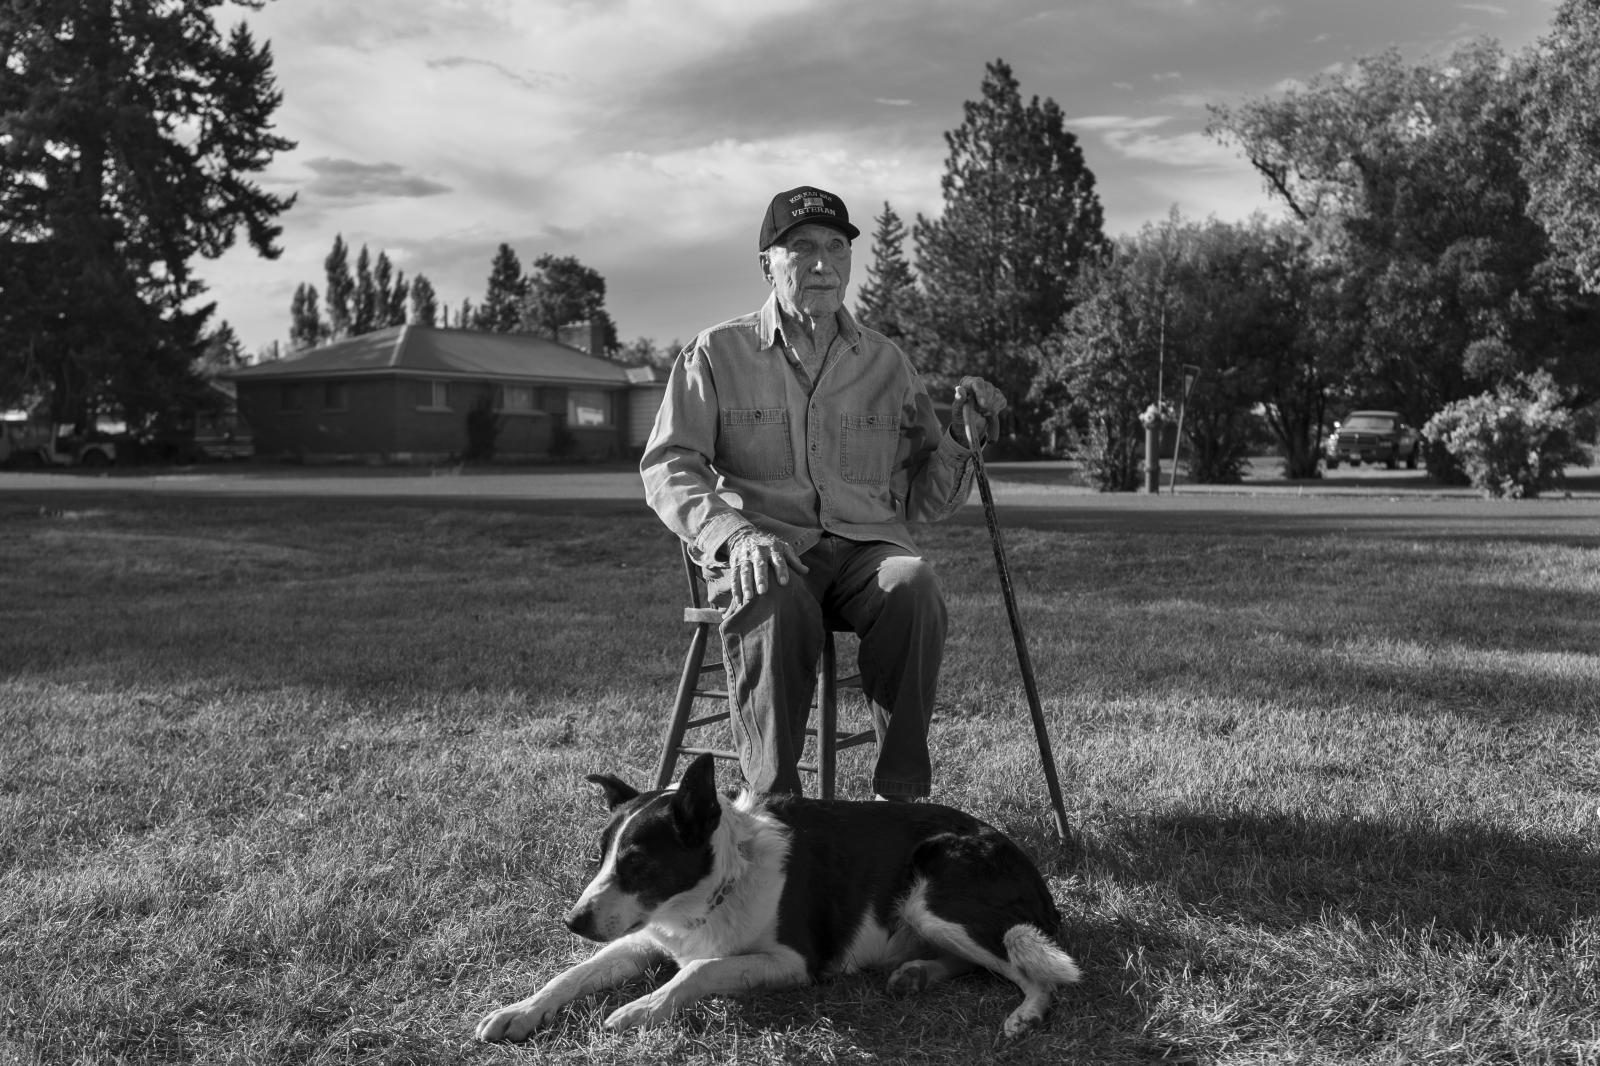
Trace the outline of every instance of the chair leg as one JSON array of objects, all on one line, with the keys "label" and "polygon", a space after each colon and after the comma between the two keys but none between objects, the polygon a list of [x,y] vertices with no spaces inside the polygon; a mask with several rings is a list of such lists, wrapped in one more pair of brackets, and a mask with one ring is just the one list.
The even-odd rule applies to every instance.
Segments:
[{"label": "chair leg", "polygon": [[819,775],[819,794],[822,799],[831,800],[834,796],[836,764],[837,710],[837,688],[836,651],[833,632],[825,632],[818,687],[819,717],[817,732]]},{"label": "chair leg", "polygon": [[671,781],[692,709],[709,638],[710,625],[700,624],[695,627],[676,694],[673,711],[665,733],[655,788],[665,788]]}]

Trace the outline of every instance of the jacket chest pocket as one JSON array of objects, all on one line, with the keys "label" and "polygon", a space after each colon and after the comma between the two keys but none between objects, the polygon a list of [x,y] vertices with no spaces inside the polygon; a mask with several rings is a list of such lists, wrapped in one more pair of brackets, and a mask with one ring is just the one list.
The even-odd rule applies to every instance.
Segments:
[{"label": "jacket chest pocket", "polygon": [[880,483],[889,481],[899,441],[900,418],[898,414],[843,414],[841,427],[840,472],[845,481],[863,483]]},{"label": "jacket chest pocket", "polygon": [[773,480],[791,477],[795,468],[787,410],[781,407],[758,409],[726,409],[721,412],[721,437],[718,448],[717,464],[725,473],[754,480]]}]

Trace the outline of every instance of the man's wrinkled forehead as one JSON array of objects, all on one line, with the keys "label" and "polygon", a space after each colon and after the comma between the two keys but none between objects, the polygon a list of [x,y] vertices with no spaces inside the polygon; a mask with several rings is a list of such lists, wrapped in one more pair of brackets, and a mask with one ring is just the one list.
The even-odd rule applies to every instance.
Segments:
[{"label": "man's wrinkled forehead", "polygon": [[824,223],[807,223],[789,230],[771,246],[773,250],[792,248],[808,241],[811,245],[825,245],[835,240],[840,241],[847,246],[851,243],[847,234],[837,228]]}]

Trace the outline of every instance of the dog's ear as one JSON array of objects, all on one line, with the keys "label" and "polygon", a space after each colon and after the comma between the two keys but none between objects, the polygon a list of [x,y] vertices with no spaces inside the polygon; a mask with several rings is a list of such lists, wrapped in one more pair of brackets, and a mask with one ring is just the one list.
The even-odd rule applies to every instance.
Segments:
[{"label": "dog's ear", "polygon": [[601,774],[586,775],[585,780],[597,786],[600,794],[609,809],[613,809],[641,795],[637,790],[614,776]]},{"label": "dog's ear", "polygon": [[703,753],[691,763],[681,779],[671,801],[674,824],[680,838],[687,845],[696,846],[705,842],[720,822],[721,809],[716,790],[714,757]]}]

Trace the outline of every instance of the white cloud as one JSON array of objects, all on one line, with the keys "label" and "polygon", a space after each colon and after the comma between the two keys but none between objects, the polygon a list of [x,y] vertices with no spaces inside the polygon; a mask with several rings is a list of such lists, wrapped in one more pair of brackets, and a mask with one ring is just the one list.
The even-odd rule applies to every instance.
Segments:
[{"label": "white cloud", "polygon": [[1202,109],[1214,103],[1218,102],[1220,94],[1210,94],[1199,92],[1189,92],[1162,96],[1158,99],[1158,103],[1192,109]]},{"label": "white cloud", "polygon": [[1123,115],[1087,115],[1064,120],[1065,127],[1072,130],[1110,131],[1118,132],[1153,128],[1165,124],[1171,120],[1168,116],[1150,116],[1135,118]]},{"label": "white cloud", "polygon": [[1126,159],[1177,168],[1232,169],[1237,158],[1236,151],[1223,145],[1200,131],[1164,136],[1141,133],[1131,128],[1120,130],[1106,130],[1102,136],[1103,141]]}]

